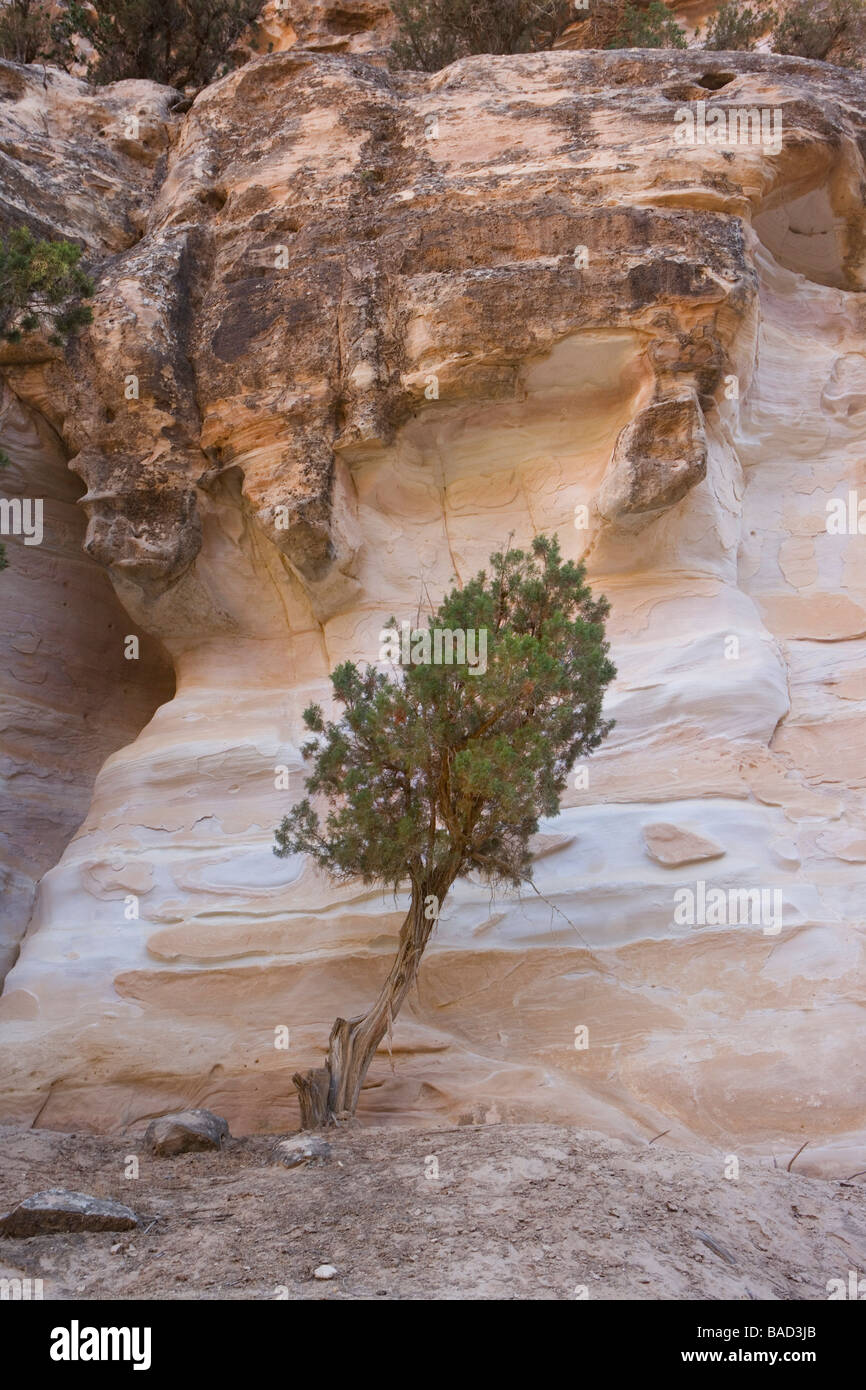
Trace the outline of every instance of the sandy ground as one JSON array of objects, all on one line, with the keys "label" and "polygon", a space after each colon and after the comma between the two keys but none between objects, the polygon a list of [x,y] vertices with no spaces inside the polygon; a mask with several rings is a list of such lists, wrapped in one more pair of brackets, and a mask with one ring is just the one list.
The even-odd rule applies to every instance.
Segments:
[{"label": "sandy ground", "polygon": [[[494,1124],[443,1130],[347,1129],[331,1135],[332,1159],[323,1166],[287,1170],[274,1159],[275,1137],[232,1140],[222,1152],[152,1160],[139,1141],[0,1127],[0,1211],[38,1190],[56,1185],[123,1200],[143,1221],[132,1233],[60,1235],[0,1241],[0,1275],[42,1277],[45,1299],[574,1299],[686,1300],[721,1299],[826,1300],[827,1281],[866,1271],[866,1177],[846,1184],[802,1177],[764,1161],[742,1164],[737,1182],[724,1177],[724,1160],[663,1149],[664,1139],[639,1148],[559,1126]],[[312,1271],[325,1263],[337,1267],[336,1279],[315,1281]],[[139,1160],[139,1178],[124,1177],[131,1154]]]}]

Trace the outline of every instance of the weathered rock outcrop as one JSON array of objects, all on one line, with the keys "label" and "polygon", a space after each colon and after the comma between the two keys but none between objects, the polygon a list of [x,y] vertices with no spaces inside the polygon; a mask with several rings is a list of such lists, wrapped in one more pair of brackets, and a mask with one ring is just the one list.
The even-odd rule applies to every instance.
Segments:
[{"label": "weathered rock outcrop", "polygon": [[279,52],[296,46],[313,51],[329,53],[358,53],[364,55],[384,55],[391,43],[396,27],[388,0],[265,0],[255,28],[255,45],[258,52]]},{"label": "weathered rock outcrop", "polygon": [[[185,114],[162,88],[102,92],[13,69],[6,121],[17,134],[17,207],[39,183],[38,216],[101,253],[94,323],[65,359],[10,368],[10,388],[53,423],[86,485],[87,551],[108,570],[127,613],[171,653],[178,693],[99,774],[87,820],[41,889],[30,933],[1,1001],[6,1116],[58,1126],[137,1124],[166,1109],[206,1105],[227,1116],[234,1133],[292,1124],[291,1072],[317,1060],[334,1014],[361,1010],[375,994],[402,914],[392,899],[323,883],[305,863],[273,859],[272,828],[302,787],[300,713],[340,659],[376,660],[381,625],[474,573],[501,542],[553,529],[613,604],[616,733],[576,782],[538,851],[539,898],[496,900],[474,882],[459,884],[423,965],[419,997],[394,1033],[395,1073],[380,1059],[361,1103],[366,1116],[564,1118],[592,1127],[754,1151],[809,1141],[815,1171],[853,1171],[864,1159],[863,929],[857,904],[866,828],[858,753],[866,696],[863,536],[828,530],[826,503],[858,487],[866,404],[863,207],[866,85],[860,77],[801,61],[747,54],[573,53],[465,60],[434,76],[394,75],[360,60],[294,50],[255,61],[203,92]],[[149,143],[126,199],[112,193],[97,218],[68,206],[68,169],[32,133],[41,114],[98,101],[108,116],[74,143],[79,174],[112,182],[133,154],[117,123],[140,110]]]}]

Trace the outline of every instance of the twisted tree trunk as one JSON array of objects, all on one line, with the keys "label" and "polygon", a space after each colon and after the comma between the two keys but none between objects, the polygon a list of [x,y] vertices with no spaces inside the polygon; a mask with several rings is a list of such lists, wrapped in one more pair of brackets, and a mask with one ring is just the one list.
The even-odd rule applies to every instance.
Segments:
[{"label": "twisted tree trunk", "polygon": [[[350,1020],[338,1018],[332,1028],[325,1066],[293,1075],[293,1082],[298,1093],[302,1129],[311,1129],[329,1125],[354,1115],[364,1079],[378,1047],[397,1015],[417,976],[420,960],[442,903],[456,875],[449,871],[425,884],[413,884],[410,907],[400,931],[396,957],[375,1003],[367,1013]],[[432,895],[437,905],[431,917],[427,905]]]}]

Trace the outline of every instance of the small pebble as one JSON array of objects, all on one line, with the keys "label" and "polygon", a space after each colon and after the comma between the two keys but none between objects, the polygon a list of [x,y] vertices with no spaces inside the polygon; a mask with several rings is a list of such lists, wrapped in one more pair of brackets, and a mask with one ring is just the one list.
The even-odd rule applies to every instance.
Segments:
[{"label": "small pebble", "polygon": [[315,1269],[313,1277],[317,1280],[331,1280],[337,1276],[337,1269],[333,1266],[329,1264],[323,1264]]}]

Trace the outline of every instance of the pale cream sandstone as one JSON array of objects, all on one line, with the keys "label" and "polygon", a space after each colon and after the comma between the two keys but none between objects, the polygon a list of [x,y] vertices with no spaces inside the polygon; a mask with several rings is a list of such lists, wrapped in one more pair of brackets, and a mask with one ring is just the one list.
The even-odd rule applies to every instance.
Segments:
[{"label": "pale cream sandstone", "polygon": [[[800,1171],[852,1172],[864,1143],[862,740],[866,633],[865,536],[826,531],[826,503],[862,482],[864,312],[863,157],[866,93],[858,77],[794,60],[725,54],[726,86],[707,85],[720,60],[704,53],[570,53],[464,61],[434,76],[389,76],[380,66],[296,50],[251,62],[174,115],[164,89],[142,90],[161,154],[138,191],[141,228],[103,265],[93,324],[67,363],[18,361],[10,387],[51,416],[87,485],[88,552],[108,569],[126,611],[171,652],[178,692],[99,772],[86,821],[42,883],[28,937],[1,1001],[4,1116],[59,1127],[120,1128],[172,1109],[202,1105],[227,1117],[233,1133],[292,1126],[291,1072],[318,1060],[332,1020],[369,1004],[393,950],[401,903],[359,886],[334,888],[302,862],[272,856],[273,827],[303,786],[301,712],[339,660],[376,661],[383,620],[406,617],[479,569],[495,547],[553,529],[612,603],[610,630],[619,676],[608,703],[617,727],[538,844],[537,895],[499,896],[472,880],[455,886],[422,968],[420,982],[362,1096],[363,1119],[434,1122],[476,1113],[566,1121],[630,1137],[765,1154],[809,1140]],[[678,144],[675,112],[701,102],[782,108],[783,149]],[[700,880],[726,890],[780,890],[782,927],[677,925],[673,895]],[[661,822],[719,848],[717,858],[665,865],[647,855],[646,838]],[[96,99],[81,84],[31,82],[17,105],[66,115]],[[52,218],[69,198],[43,147],[29,144]],[[85,169],[128,157],[93,131],[73,149]],[[127,372],[143,383],[134,409],[122,397]]]}]

